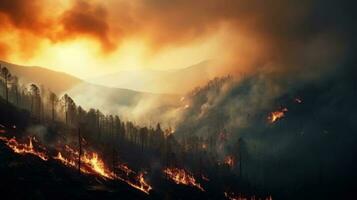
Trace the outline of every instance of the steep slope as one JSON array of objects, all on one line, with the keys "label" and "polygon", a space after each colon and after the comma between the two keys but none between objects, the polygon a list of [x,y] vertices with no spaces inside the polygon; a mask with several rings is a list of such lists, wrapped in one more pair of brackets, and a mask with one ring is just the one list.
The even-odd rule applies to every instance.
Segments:
[{"label": "steep slope", "polygon": [[[329,199],[336,195],[352,195],[351,191],[355,191],[354,181],[357,177],[354,167],[357,162],[356,157],[357,149],[355,143],[357,139],[356,130],[357,108],[354,104],[357,100],[356,91],[356,71],[352,68],[345,68],[345,71],[329,75],[322,79],[293,83],[267,76],[254,75],[238,82],[228,79],[222,79],[214,81],[207,86],[197,91],[187,100],[189,105],[176,131],[175,135],[183,140],[192,140],[191,138],[196,136],[210,141],[208,149],[216,152],[219,157],[230,154],[241,159],[242,172],[236,171],[254,184],[267,188],[271,191],[280,191],[280,199],[297,199],[312,195],[320,199]],[[272,124],[271,117],[274,111],[284,113]]]}]

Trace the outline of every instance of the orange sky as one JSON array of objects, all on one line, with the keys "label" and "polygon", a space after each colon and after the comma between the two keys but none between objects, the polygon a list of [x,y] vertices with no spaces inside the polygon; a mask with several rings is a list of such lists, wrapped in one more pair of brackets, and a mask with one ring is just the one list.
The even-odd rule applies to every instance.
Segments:
[{"label": "orange sky", "polygon": [[[245,71],[250,68],[258,66],[282,66],[295,61],[299,62],[310,43],[314,50],[325,48],[325,41],[331,42],[332,34],[308,33],[304,23],[309,15],[312,4],[307,0],[303,0],[298,2],[290,0],[270,0],[262,2],[258,0],[247,1],[239,0],[129,0],[108,0],[104,1],[96,0],[2,0],[0,4],[0,58],[17,64],[42,66],[72,74],[82,78],[87,78],[122,70],[139,69],[157,69],[162,70],[186,67],[208,59],[220,60],[219,69],[224,70]],[[307,61],[314,65],[317,58],[309,56]],[[328,57],[335,52],[328,52],[322,56]],[[338,46],[336,41],[331,45]]]}]

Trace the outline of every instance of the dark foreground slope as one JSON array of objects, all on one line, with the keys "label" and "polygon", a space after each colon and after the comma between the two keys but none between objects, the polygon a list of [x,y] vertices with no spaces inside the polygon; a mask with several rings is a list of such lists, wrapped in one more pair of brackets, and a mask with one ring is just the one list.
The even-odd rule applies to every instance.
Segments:
[{"label": "dark foreground slope", "polygon": [[77,171],[63,166],[53,160],[43,161],[36,157],[29,155],[19,155],[15,154],[3,144],[0,144],[0,178],[1,176],[0,187],[1,199],[116,199],[120,198],[127,199],[147,199],[146,195],[120,182],[110,182],[99,178],[81,175],[78,175]]}]

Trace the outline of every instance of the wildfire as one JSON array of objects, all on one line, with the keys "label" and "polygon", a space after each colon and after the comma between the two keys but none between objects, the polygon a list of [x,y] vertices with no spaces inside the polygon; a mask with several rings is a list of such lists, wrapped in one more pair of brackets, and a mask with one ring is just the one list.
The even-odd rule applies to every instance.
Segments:
[{"label": "wildfire", "polygon": [[[121,170],[126,174],[126,177],[121,177],[108,169],[105,165],[103,160],[99,156],[96,152],[89,153],[85,152],[81,157],[81,166],[80,171],[87,174],[93,174],[98,175],[105,178],[113,180],[120,180],[137,189],[147,194],[152,190],[152,187],[145,181],[143,173],[139,173],[134,179],[132,182],[129,177],[130,174],[134,174],[136,173],[127,166],[128,165],[121,164],[117,167]],[[79,153],[67,145],[66,144],[65,149],[66,153],[71,157],[67,158],[62,156],[61,152],[58,152],[57,156],[53,157],[54,159],[58,160],[65,165],[70,167],[77,168],[78,166],[78,159]]]},{"label": "wildfire", "polygon": [[67,159],[62,156],[61,152],[58,152],[58,155],[54,157],[53,158],[53,159],[61,161],[64,165],[74,167],[76,167],[76,165],[75,161]]},{"label": "wildfire", "polygon": [[200,184],[196,182],[196,180],[191,174],[187,172],[183,169],[173,168],[167,168],[162,171],[166,174],[168,178],[172,180],[177,184],[181,184],[195,187],[201,190],[201,191],[205,191]]},{"label": "wildfire", "polygon": [[224,160],[224,163],[230,167],[231,169],[234,165],[234,160],[233,156],[226,156]]},{"label": "wildfire", "polygon": [[268,121],[271,123],[273,123],[280,119],[280,118],[284,117],[285,113],[289,110],[287,108],[283,108],[281,109],[273,112],[272,111],[268,117]]},{"label": "wildfire", "polygon": [[[107,169],[104,164],[103,160],[100,159],[97,153],[93,152],[94,153],[87,153],[85,152],[83,156],[81,158],[81,165],[83,162],[84,166],[82,167],[86,168],[83,170],[91,170],[100,175],[103,177],[110,179],[115,179],[115,174]],[[87,168],[89,169],[86,169]]]},{"label": "wildfire", "polygon": [[[116,180],[120,180],[125,182],[129,185],[147,194],[152,190],[152,187],[145,181],[144,177],[144,173],[139,173],[138,175],[126,165],[122,164],[120,169],[126,173],[126,177],[121,177],[117,175],[106,167],[104,161],[99,157],[98,153],[94,152],[88,152],[84,150],[81,156],[80,161],[80,171],[86,174],[98,175],[107,179]],[[16,153],[21,154],[29,154],[34,155],[45,161],[47,161],[49,158],[44,147],[39,144],[35,137],[29,137],[29,144],[18,142],[15,137],[9,139],[6,137],[0,137],[1,142],[2,141],[11,149]],[[61,148],[62,152],[58,151],[57,155],[51,158],[59,161],[67,167],[78,168],[79,164],[78,160],[79,156],[79,152],[73,149],[67,145],[65,145],[64,148]],[[129,177],[129,174],[133,176]],[[34,146],[35,143],[36,149]]]},{"label": "wildfire", "polygon": [[152,187],[145,181],[144,177],[144,173],[139,173],[139,174],[136,178],[136,182],[137,180],[138,184],[133,183],[127,180],[123,180],[127,183],[133,187],[147,194],[149,194],[150,190],[152,190]]},{"label": "wildfire", "polygon": [[33,142],[31,141],[35,140],[35,138],[29,137],[29,144],[24,143],[24,144],[18,142],[15,137],[9,139],[5,137],[0,137],[0,140],[4,141],[7,146],[12,149],[15,153],[22,154],[29,154],[34,155],[45,161],[49,160],[48,159],[48,157],[44,151],[42,151],[36,150],[33,146]]},{"label": "wildfire", "polygon": [[232,200],[252,200],[261,199],[268,200],[272,200],[272,197],[270,196],[266,198],[258,198],[254,196],[250,197],[245,197],[239,194],[240,195],[235,195],[234,193],[230,192],[224,192],[224,195],[227,199]]}]

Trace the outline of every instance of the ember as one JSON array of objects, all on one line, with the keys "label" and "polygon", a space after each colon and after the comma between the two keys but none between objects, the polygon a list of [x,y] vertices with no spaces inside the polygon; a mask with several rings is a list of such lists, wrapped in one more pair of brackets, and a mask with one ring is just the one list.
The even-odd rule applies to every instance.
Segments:
[{"label": "ember", "polygon": [[304,101],[300,98],[295,98],[294,101],[299,104],[303,102]]},{"label": "ember", "polygon": [[224,160],[224,163],[230,167],[231,169],[234,165],[234,160],[233,156],[226,156]]},{"label": "ember", "polygon": [[167,168],[163,171],[167,176],[167,177],[173,181],[177,184],[181,184],[195,187],[201,190],[201,191],[205,191],[200,184],[196,182],[195,178],[193,176],[183,169],[173,168]]},{"label": "ember", "polygon": [[284,117],[286,111],[287,113],[288,109],[287,108],[283,108],[281,109],[273,112],[272,111],[268,117],[268,121],[271,123],[273,123],[280,119],[280,118]]},{"label": "ember", "polygon": [[135,172],[129,168],[126,164],[120,164],[116,167],[119,169],[124,172],[127,176],[130,174],[134,174]]}]

